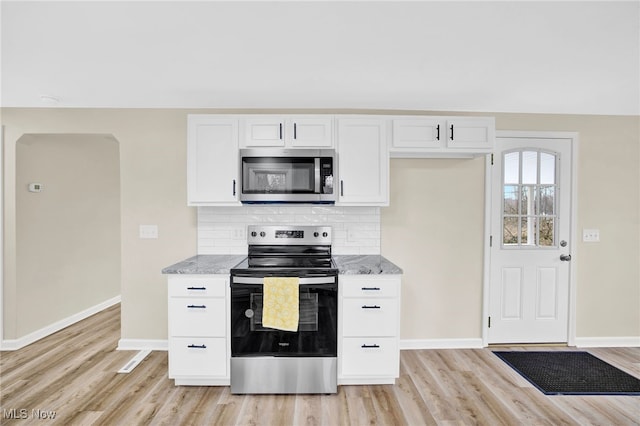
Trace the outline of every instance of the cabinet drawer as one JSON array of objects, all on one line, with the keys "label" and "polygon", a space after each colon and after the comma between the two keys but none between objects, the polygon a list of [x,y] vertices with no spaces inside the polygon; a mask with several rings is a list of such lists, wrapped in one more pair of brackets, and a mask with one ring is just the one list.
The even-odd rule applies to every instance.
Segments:
[{"label": "cabinet drawer", "polygon": [[367,297],[397,297],[398,294],[399,284],[398,280],[388,279],[364,279],[362,280],[347,280],[342,287],[343,293],[343,297],[356,297],[360,298]]},{"label": "cabinet drawer", "polygon": [[184,376],[227,376],[227,364],[226,339],[222,338],[170,338],[169,343],[169,377]]},{"label": "cabinet drawer", "polygon": [[226,318],[225,299],[221,298],[169,298],[169,336],[193,336],[224,337],[226,334]]},{"label": "cabinet drawer", "polygon": [[223,278],[216,278],[196,276],[180,276],[178,277],[170,276],[168,280],[168,293],[169,297],[193,296],[212,297],[225,297],[226,289],[228,284],[228,280]]},{"label": "cabinet drawer", "polygon": [[345,338],[343,341],[341,363],[341,375],[346,376],[390,376],[397,377],[399,372],[399,352],[397,338]]},{"label": "cabinet drawer", "polygon": [[398,304],[397,299],[343,299],[343,336],[397,336],[398,332]]}]

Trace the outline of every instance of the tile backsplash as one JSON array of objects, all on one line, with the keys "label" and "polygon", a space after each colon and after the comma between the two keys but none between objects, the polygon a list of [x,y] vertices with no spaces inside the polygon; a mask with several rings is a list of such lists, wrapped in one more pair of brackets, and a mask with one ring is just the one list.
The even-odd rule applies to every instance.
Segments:
[{"label": "tile backsplash", "polygon": [[234,207],[198,207],[198,254],[247,254],[246,234],[248,225],[261,224],[312,225],[331,226],[333,231],[332,253],[337,254],[380,254],[380,207],[346,207],[303,205],[299,206],[279,205],[245,205]]}]

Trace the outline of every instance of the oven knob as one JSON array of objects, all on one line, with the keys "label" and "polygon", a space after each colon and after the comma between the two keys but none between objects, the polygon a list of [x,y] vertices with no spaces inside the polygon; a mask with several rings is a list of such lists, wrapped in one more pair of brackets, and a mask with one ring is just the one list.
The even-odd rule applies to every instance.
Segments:
[{"label": "oven knob", "polygon": [[252,231],[251,234],[252,237],[256,237],[257,236],[257,232],[256,231]]},{"label": "oven knob", "polygon": [[314,232],[313,236],[314,234],[314,237],[318,238],[317,237],[319,236],[319,232]]},{"label": "oven knob", "polygon": [[261,237],[265,237],[266,235],[267,234],[263,231],[261,231],[260,234]]},{"label": "oven knob", "polygon": [[327,232],[323,232],[322,236],[326,238],[327,236],[328,238],[328,233]]}]

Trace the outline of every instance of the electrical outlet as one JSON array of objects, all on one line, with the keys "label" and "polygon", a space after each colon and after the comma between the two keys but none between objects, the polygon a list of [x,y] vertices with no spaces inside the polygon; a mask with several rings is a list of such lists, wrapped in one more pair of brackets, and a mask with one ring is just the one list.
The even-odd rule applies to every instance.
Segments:
[{"label": "electrical outlet", "polygon": [[583,229],[583,242],[599,242],[600,240],[599,233],[599,229]]},{"label": "electrical outlet", "polygon": [[140,225],[139,228],[139,238],[142,239],[157,239],[158,237],[158,226],[156,225]]},{"label": "electrical outlet", "polygon": [[245,235],[244,228],[242,227],[237,227],[232,229],[232,239],[237,240],[243,240],[246,238]]}]

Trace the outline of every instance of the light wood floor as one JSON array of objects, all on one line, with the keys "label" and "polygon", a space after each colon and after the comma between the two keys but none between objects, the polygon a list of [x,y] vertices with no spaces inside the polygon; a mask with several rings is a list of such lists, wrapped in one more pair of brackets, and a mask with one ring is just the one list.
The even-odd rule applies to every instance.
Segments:
[{"label": "light wood floor", "polygon": [[[545,396],[508,367],[487,349],[401,351],[401,374],[395,386],[340,386],[337,395],[230,395],[228,387],[176,387],[167,377],[167,352],[153,352],[130,374],[116,374],[136,353],[115,350],[120,334],[120,307],[115,306],[18,351],[0,353],[0,424],[74,424],[135,425],[139,424],[248,425],[464,425],[471,424],[494,425],[502,424],[515,425],[640,425],[640,397],[624,396]],[[635,376],[640,378],[640,348],[599,348],[588,351]],[[34,409],[43,413],[55,411],[54,421],[34,418]],[[552,350],[568,350],[555,346]]]}]

